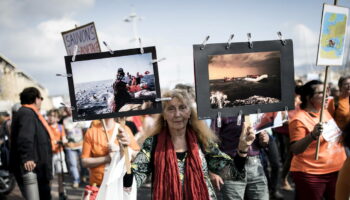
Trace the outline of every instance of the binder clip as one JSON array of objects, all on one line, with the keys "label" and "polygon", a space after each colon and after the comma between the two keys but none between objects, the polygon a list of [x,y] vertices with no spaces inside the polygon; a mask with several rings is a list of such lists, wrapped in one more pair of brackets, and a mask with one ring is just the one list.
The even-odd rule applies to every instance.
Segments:
[{"label": "binder clip", "polygon": [[57,73],[56,76],[64,77],[68,78],[72,77],[72,74],[61,74]]},{"label": "binder clip", "polygon": [[286,44],[286,41],[283,37],[282,33],[279,31],[278,30],[277,34],[279,38],[280,39],[283,46],[287,45]]},{"label": "binder clip", "polygon": [[218,112],[217,123],[217,127],[220,128],[221,128],[222,125],[221,112]]},{"label": "binder clip", "polygon": [[257,123],[258,125],[261,121],[261,111],[259,107],[257,110]]},{"label": "binder clip", "polygon": [[208,40],[209,40],[210,36],[208,35],[203,42],[200,48],[200,50],[204,50],[205,47]]},{"label": "binder clip", "polygon": [[149,63],[151,64],[158,63],[167,59],[164,57],[159,59],[154,59]]},{"label": "binder clip", "polygon": [[74,62],[75,61],[78,49],[78,46],[76,45],[75,44],[72,58],[72,62]]},{"label": "binder clip", "polygon": [[162,98],[156,98],[155,100],[156,102],[165,101],[170,101],[173,99],[170,97],[166,97]]},{"label": "binder clip", "polygon": [[285,112],[284,110],[285,114],[285,120],[288,121],[289,119],[288,110],[288,106],[285,106]]},{"label": "binder clip", "polygon": [[140,53],[143,54],[144,52],[144,51],[141,39],[139,36],[138,41],[139,39]]},{"label": "binder clip", "polygon": [[251,48],[252,50],[253,46],[253,42],[251,40],[251,33],[247,33],[248,40],[248,44],[249,48]]},{"label": "binder clip", "polygon": [[114,53],[110,47],[109,47],[105,41],[103,41],[103,43],[110,53],[112,56]]},{"label": "binder clip", "polygon": [[70,110],[75,110],[74,106],[69,106],[65,104],[62,102],[59,104],[63,106],[64,107],[72,109]]},{"label": "binder clip", "polygon": [[242,115],[243,113],[241,109],[239,112],[239,114],[237,118],[237,125],[240,126],[241,126],[242,122]]},{"label": "binder clip", "polygon": [[234,34],[231,34],[227,42],[226,49],[228,50],[229,49],[231,44],[231,40],[234,38]]}]

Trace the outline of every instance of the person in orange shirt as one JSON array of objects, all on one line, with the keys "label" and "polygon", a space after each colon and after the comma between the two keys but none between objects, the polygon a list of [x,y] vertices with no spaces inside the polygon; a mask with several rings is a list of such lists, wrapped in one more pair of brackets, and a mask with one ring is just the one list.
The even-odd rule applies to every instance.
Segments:
[{"label": "person in orange shirt", "polygon": [[68,172],[65,160],[65,155],[63,149],[63,142],[66,143],[64,127],[61,125],[57,123],[59,119],[59,111],[56,109],[52,109],[47,112],[47,120],[53,133],[56,143],[56,144],[52,146],[53,156],[52,155],[53,171],[53,175],[57,174],[58,176],[58,188],[60,199],[65,199],[65,197],[63,185],[63,173],[67,173]]},{"label": "person in orange shirt", "polygon": [[336,103],[335,118],[335,120],[340,128],[341,129],[343,130],[350,121],[350,104],[349,100],[350,92],[350,76],[344,76],[346,77],[341,77],[338,82],[339,90],[340,93]]},{"label": "person in orange shirt", "polygon": [[[106,123],[107,135],[105,132],[101,123],[95,124],[88,129],[84,137],[82,155],[82,165],[87,168],[90,168],[90,184],[100,186],[102,182],[104,174],[106,164],[109,164],[111,162],[112,154],[116,151],[113,147],[109,147],[108,142],[112,136],[116,123],[113,118],[108,118],[110,119],[105,119]],[[122,140],[118,138],[114,143],[118,145],[129,144],[130,150],[137,152],[140,148],[133,136],[132,132],[126,125],[125,128],[119,128],[119,132],[118,137],[121,133],[124,136]],[[123,153],[122,148],[119,148],[122,150],[119,152]]]},{"label": "person in orange shirt", "polygon": [[[290,138],[291,144],[290,149],[294,155],[292,161],[290,170],[294,179],[296,191],[296,199],[301,200],[305,199],[308,200],[335,199],[335,189],[338,173],[346,158],[344,149],[339,142],[341,132],[331,115],[325,108],[323,111],[323,123],[319,123],[320,113],[322,108],[323,88],[322,82],[315,80],[307,83],[303,86],[300,93],[301,97],[301,102],[300,109],[290,121],[289,126]],[[320,136],[319,160],[315,160],[317,140]]]},{"label": "person in orange shirt", "polygon": [[[348,157],[339,173],[337,182],[336,187],[336,200],[346,200],[350,199],[350,157]],[[349,124],[345,127],[344,132],[344,137],[343,142],[342,140],[344,146],[350,148],[350,124]]]}]

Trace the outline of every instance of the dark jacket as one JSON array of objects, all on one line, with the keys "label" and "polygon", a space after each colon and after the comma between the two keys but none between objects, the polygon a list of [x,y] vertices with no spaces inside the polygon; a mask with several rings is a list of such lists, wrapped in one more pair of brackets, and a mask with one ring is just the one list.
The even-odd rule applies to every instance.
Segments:
[{"label": "dark jacket", "polygon": [[34,111],[29,108],[21,107],[18,112],[14,116],[12,121],[11,130],[11,141],[10,158],[11,170],[15,175],[20,176],[24,173],[23,164],[27,161],[33,160],[36,164],[35,172],[36,172],[39,179],[52,180],[52,155],[51,142],[49,134]]}]

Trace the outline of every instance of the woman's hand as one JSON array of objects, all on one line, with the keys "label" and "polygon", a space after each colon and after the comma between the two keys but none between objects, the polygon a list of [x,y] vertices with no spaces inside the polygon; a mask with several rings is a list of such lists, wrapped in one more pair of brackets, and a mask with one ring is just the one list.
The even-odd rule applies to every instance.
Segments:
[{"label": "woman's hand", "polygon": [[225,184],[224,183],[223,179],[218,175],[209,171],[209,177],[211,181],[215,188],[217,188],[220,192],[221,186],[221,185]]},{"label": "woman's hand", "polygon": [[127,146],[130,144],[130,138],[128,134],[127,133],[124,128],[120,127],[119,128],[119,132],[117,136],[118,141],[120,145]]},{"label": "woman's hand", "polygon": [[262,131],[259,135],[259,142],[262,147],[266,147],[268,145],[269,141],[269,136],[267,132],[266,131]]},{"label": "woman's hand", "polygon": [[238,147],[238,151],[241,152],[247,152],[250,145],[254,142],[255,138],[255,133],[252,127],[247,125],[246,121],[243,125],[242,133],[241,133],[240,137],[240,141]]},{"label": "woman's hand", "polygon": [[313,139],[315,140],[322,134],[323,130],[323,125],[321,121],[320,123],[316,124],[312,132],[310,133]]}]

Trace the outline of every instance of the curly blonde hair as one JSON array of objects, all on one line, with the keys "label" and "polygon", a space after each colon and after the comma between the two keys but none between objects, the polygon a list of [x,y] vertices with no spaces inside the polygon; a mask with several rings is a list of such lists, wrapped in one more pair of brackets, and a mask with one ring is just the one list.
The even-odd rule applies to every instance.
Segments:
[{"label": "curly blonde hair", "polygon": [[[214,142],[218,142],[218,138],[217,137],[210,128],[206,125],[204,121],[198,119],[197,113],[193,105],[192,104],[193,100],[189,97],[189,94],[184,90],[178,89],[174,89],[166,92],[162,95],[164,97],[177,98],[189,107],[190,107],[191,112],[191,116],[189,120],[188,126],[189,126],[195,131],[200,142],[205,148],[209,147],[210,144]],[[166,127],[166,123],[164,119],[163,114],[158,114],[156,117],[154,126],[150,132],[145,134],[148,136],[153,136],[159,134],[162,130],[162,129]],[[166,101],[162,103],[163,113],[166,107],[168,102]]]}]

